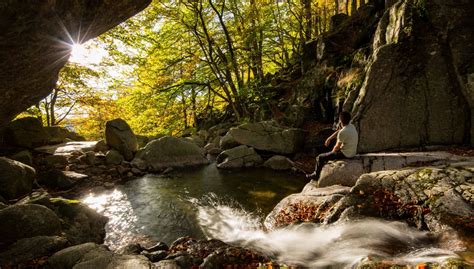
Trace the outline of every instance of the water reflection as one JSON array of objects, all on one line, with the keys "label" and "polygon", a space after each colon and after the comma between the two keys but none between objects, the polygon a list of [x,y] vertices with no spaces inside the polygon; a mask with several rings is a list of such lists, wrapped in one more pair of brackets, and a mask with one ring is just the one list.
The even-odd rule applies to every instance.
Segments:
[{"label": "water reflection", "polygon": [[258,212],[262,216],[267,213],[282,199],[289,194],[301,191],[307,180],[292,175],[261,169],[237,171],[223,171],[216,168],[214,164],[199,168],[183,171],[165,177],[150,175],[127,183],[114,190],[98,195],[90,195],[84,198],[83,201],[111,219],[106,227],[107,233],[105,243],[113,249],[129,244],[138,238],[147,238],[151,240],[169,243],[182,236],[192,236],[196,238],[206,238],[196,218],[197,209],[191,201],[197,200],[210,193],[215,193],[221,198],[230,201],[238,201],[243,209],[253,212]]}]

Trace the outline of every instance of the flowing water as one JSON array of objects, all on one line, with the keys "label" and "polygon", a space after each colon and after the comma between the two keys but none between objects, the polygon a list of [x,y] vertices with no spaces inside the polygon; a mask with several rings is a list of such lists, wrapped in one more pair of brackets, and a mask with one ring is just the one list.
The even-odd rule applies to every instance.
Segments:
[{"label": "flowing water", "polygon": [[357,222],[322,225],[311,223],[267,231],[263,227],[263,218],[281,199],[292,193],[299,192],[305,184],[306,180],[293,175],[264,170],[221,171],[212,164],[201,168],[181,172],[172,176],[155,176],[151,175],[132,181],[109,192],[99,195],[88,195],[83,201],[108,217],[106,244],[115,249],[140,239],[147,239],[169,243],[182,236],[191,236],[199,239],[214,238],[234,245],[238,245],[260,251],[276,260],[289,264],[302,265],[312,268],[340,268],[349,267],[368,257],[380,257],[398,263],[438,262],[451,257],[457,257],[453,249],[440,248],[437,241],[428,233],[419,231],[399,222],[390,222],[372,219]]}]

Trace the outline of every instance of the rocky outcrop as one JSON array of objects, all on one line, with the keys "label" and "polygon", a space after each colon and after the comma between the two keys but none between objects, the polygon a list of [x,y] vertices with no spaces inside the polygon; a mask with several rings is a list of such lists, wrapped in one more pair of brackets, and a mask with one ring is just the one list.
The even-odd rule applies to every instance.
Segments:
[{"label": "rocky outcrop", "polygon": [[0,6],[0,24],[2,31],[0,35],[0,97],[0,129],[16,115],[39,101],[48,95],[55,85],[59,71],[68,60],[73,42],[84,42],[103,33],[134,15],[147,6],[152,1],[146,0],[127,1],[129,0],[107,1],[102,0],[94,1],[85,0],[73,1],[27,1],[5,0]]},{"label": "rocky outcrop", "polygon": [[185,139],[168,136],[155,140],[149,143],[142,149],[138,152],[132,163],[133,164],[142,169],[145,167],[152,171],[160,171],[169,167],[180,167],[200,165],[208,163],[208,161],[205,157],[205,153],[203,149]]},{"label": "rocky outcrop", "polygon": [[277,155],[275,156],[274,156],[264,162],[263,166],[274,170],[289,170],[293,168],[294,167],[294,163],[289,159],[286,157]]},{"label": "rocky outcrop", "polygon": [[[396,148],[416,147],[437,144],[455,144],[472,143],[474,128],[472,112],[474,108],[474,94],[472,86],[469,82],[473,75],[472,64],[474,60],[474,38],[472,14],[474,14],[474,6],[468,1],[420,1],[405,0],[399,1],[386,11],[379,23],[373,42],[374,49],[364,83],[353,106],[354,121],[359,128],[359,152],[370,152]],[[348,111],[352,108],[352,104],[346,102],[345,107]]]},{"label": "rocky outcrop", "polygon": [[50,136],[44,129],[41,122],[37,118],[31,117],[26,117],[15,120],[8,124],[5,130],[4,137],[6,144],[13,146],[21,147],[30,149],[48,144],[50,140]]},{"label": "rocky outcrop", "polygon": [[2,157],[0,157],[0,196],[6,199],[14,199],[31,192],[33,186],[33,182],[36,175],[35,170],[31,167],[17,161]]},{"label": "rocky outcrop", "polygon": [[262,151],[268,151],[281,154],[291,154],[300,150],[303,145],[306,134],[305,130],[294,128],[285,128],[273,122],[261,122],[257,123],[251,123],[243,124],[237,127],[231,128],[228,133],[236,142],[242,145],[246,145]]},{"label": "rocky outcrop", "polygon": [[[383,171],[364,174],[359,177],[354,187],[350,188],[336,186],[317,188],[314,182],[307,185],[302,193],[289,196],[279,204],[267,218],[266,224],[270,227],[289,224],[302,221],[311,221],[329,223],[341,220],[374,217],[384,218],[392,220],[403,220],[421,229],[426,228],[437,233],[455,231],[471,240],[474,233],[474,163],[470,162],[451,163],[447,166],[430,166]],[[326,201],[321,196],[307,195],[313,193],[329,193]]]},{"label": "rocky outcrop", "polygon": [[116,119],[106,122],[105,136],[106,143],[112,148],[117,150],[127,161],[131,161],[138,149],[137,139],[135,135],[128,124],[124,120],[120,119]]},{"label": "rocky outcrop", "polygon": [[0,245],[5,246],[24,238],[28,238],[38,236],[44,236],[59,235],[61,228],[61,224],[57,215],[50,209],[44,206],[38,205],[31,204],[27,205],[18,205],[10,206],[0,211],[0,219],[2,220],[0,223]]},{"label": "rocky outcrop", "polygon": [[263,162],[262,158],[257,154],[253,148],[245,146],[246,145],[243,145],[224,151],[217,156],[216,163],[218,168],[225,168],[227,169],[247,167],[253,167],[258,165]]},{"label": "rocky outcrop", "polygon": [[354,186],[357,180],[362,174],[380,171],[400,169],[412,166],[435,165],[444,165],[455,162],[466,161],[474,161],[474,157],[464,157],[444,152],[408,152],[406,153],[378,153],[362,154],[350,159],[345,159],[329,162],[323,167],[319,181],[319,186],[322,187],[334,185]]}]

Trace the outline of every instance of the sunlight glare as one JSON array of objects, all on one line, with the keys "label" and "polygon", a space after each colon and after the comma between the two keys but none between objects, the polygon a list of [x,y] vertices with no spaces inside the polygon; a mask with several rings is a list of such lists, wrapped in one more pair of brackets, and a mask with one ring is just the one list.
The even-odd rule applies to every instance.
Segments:
[{"label": "sunlight glare", "polygon": [[72,47],[71,52],[70,61],[73,62],[77,63],[81,63],[85,61],[87,57],[86,56],[88,52],[84,45],[80,44],[74,44],[70,47]]},{"label": "sunlight glare", "polygon": [[94,44],[93,44],[87,42],[83,44],[75,43],[71,45],[71,54],[69,60],[70,62],[80,64],[85,66],[90,65],[95,65],[100,63],[104,57],[106,57],[108,54],[106,50]]}]

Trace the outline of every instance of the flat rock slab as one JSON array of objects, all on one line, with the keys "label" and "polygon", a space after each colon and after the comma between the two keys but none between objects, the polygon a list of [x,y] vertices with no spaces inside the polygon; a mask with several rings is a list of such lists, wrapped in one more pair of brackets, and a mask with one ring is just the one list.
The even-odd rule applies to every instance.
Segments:
[{"label": "flat rock slab", "polygon": [[407,167],[417,167],[431,165],[442,165],[465,161],[468,162],[474,162],[474,157],[468,157],[456,155],[446,152],[418,152],[396,153],[378,153],[362,154],[350,159],[345,159],[328,162],[322,169],[319,181],[319,187],[324,187],[334,185],[354,186],[357,180],[362,174],[380,171],[401,169]]},{"label": "flat rock slab", "polygon": [[35,148],[36,151],[53,155],[69,155],[73,153],[74,152],[82,151],[83,152],[93,151],[98,141],[77,141],[75,142],[68,142],[60,144],[40,147],[39,148]]}]

